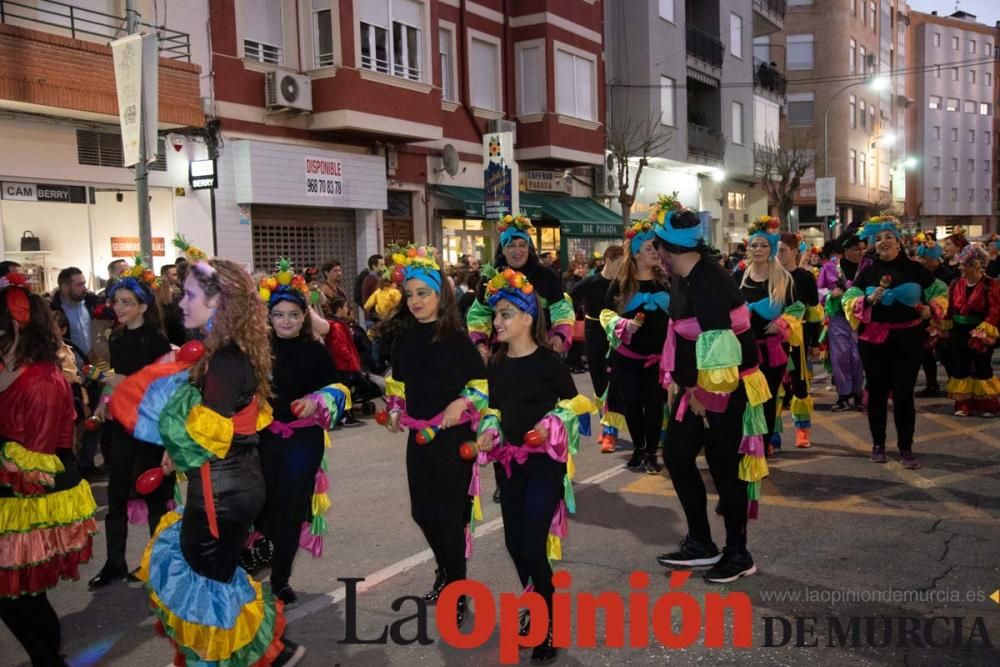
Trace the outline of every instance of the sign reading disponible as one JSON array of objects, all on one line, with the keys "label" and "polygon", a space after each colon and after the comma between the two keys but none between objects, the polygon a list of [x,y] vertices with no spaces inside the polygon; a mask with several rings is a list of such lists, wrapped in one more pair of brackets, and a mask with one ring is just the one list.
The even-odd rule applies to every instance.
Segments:
[{"label": "sign reading disponible", "polygon": [[339,198],[344,196],[342,160],[305,156],[305,173],[306,195],[312,197]]}]

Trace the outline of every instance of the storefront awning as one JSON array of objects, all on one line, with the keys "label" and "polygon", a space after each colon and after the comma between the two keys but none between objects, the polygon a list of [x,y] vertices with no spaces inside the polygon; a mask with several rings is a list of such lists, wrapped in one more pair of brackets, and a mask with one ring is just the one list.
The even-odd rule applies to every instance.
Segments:
[{"label": "storefront awning", "polygon": [[[572,236],[584,236],[617,237],[623,234],[621,219],[618,214],[588,198],[559,196],[522,192],[520,196],[520,208],[530,218],[535,221],[558,223],[562,232]],[[434,192],[441,197],[455,203],[455,208],[463,210],[468,217],[483,218],[483,189],[467,187],[434,185]]]}]

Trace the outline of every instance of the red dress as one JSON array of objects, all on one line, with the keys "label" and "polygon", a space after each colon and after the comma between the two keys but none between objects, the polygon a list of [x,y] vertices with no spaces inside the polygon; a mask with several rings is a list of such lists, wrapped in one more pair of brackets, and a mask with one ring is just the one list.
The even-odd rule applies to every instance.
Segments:
[{"label": "red dress", "polygon": [[61,578],[79,579],[78,566],[91,558],[92,537],[97,531],[94,515],[97,509],[89,484],[78,475],[72,451],[72,436],[75,413],[71,388],[55,364],[37,363],[25,368],[17,379],[0,394],[0,599],[42,592],[55,586]]}]

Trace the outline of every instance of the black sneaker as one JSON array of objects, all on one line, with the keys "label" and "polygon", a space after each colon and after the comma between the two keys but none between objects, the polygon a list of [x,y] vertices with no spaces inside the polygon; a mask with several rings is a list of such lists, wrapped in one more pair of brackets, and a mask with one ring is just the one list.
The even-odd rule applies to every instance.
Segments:
[{"label": "black sneaker", "polygon": [[499,488],[494,491],[495,492],[492,497],[492,501],[498,505],[501,501],[501,492]]},{"label": "black sneaker", "polygon": [[533,648],[531,656],[531,664],[548,664],[554,661],[558,654],[558,650],[553,645],[552,633],[550,624],[549,630],[546,637],[541,644]]},{"label": "black sneaker", "polygon": [[749,553],[745,550],[739,553],[726,547],[721,559],[704,576],[705,581],[711,583],[728,583],[743,577],[755,574],[757,570]]},{"label": "black sneaker", "polygon": [[831,411],[836,413],[848,411],[851,409],[848,399],[845,397],[840,397],[836,402],[830,409]]},{"label": "black sneaker", "polygon": [[635,449],[631,457],[627,463],[626,466],[629,470],[638,471],[642,469],[645,461],[645,454],[643,450],[639,449]]},{"label": "black sneaker", "polygon": [[647,459],[643,464],[644,471],[648,474],[655,475],[659,475],[662,470],[662,466],[654,459]]},{"label": "black sneaker", "polygon": [[871,461],[878,463],[887,463],[887,457],[885,451],[885,447],[883,446],[874,445],[872,448],[871,458],[870,456]]},{"label": "black sneaker", "polygon": [[356,427],[363,426],[365,423],[357,419],[349,412],[345,417],[341,423],[345,427]]},{"label": "black sneaker", "polygon": [[679,551],[662,554],[657,557],[657,562],[663,567],[695,567],[713,565],[719,562],[722,557],[716,545],[711,543],[707,545],[696,542],[688,536],[681,542]]},{"label": "black sneaker", "polygon": [[284,647],[282,651],[277,657],[272,664],[275,667],[292,667],[300,663],[306,652],[304,647],[288,639],[283,637],[282,640]]},{"label": "black sneaker", "polygon": [[275,596],[283,602],[286,607],[296,604],[298,600],[297,596],[293,589],[287,584],[285,584],[276,591]]},{"label": "black sneaker", "polygon": [[939,398],[944,396],[944,395],[939,386],[928,386],[921,390],[914,393],[915,397],[920,398]]}]

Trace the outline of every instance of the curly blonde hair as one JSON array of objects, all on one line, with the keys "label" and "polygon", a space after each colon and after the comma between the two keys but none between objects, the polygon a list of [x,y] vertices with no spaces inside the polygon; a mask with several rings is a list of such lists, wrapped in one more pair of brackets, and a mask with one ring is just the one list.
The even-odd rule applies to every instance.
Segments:
[{"label": "curly blonde hair", "polygon": [[214,352],[230,343],[235,343],[242,352],[246,354],[254,368],[258,385],[257,392],[260,398],[266,400],[271,396],[270,380],[272,368],[272,356],[270,333],[265,305],[259,298],[257,290],[250,275],[238,265],[230,261],[221,259],[211,259],[206,261],[212,270],[206,270],[197,264],[192,266],[190,272],[196,279],[208,298],[219,295],[218,305],[212,321],[213,325],[204,342],[206,353],[191,371],[191,377],[197,383],[203,378]]}]

